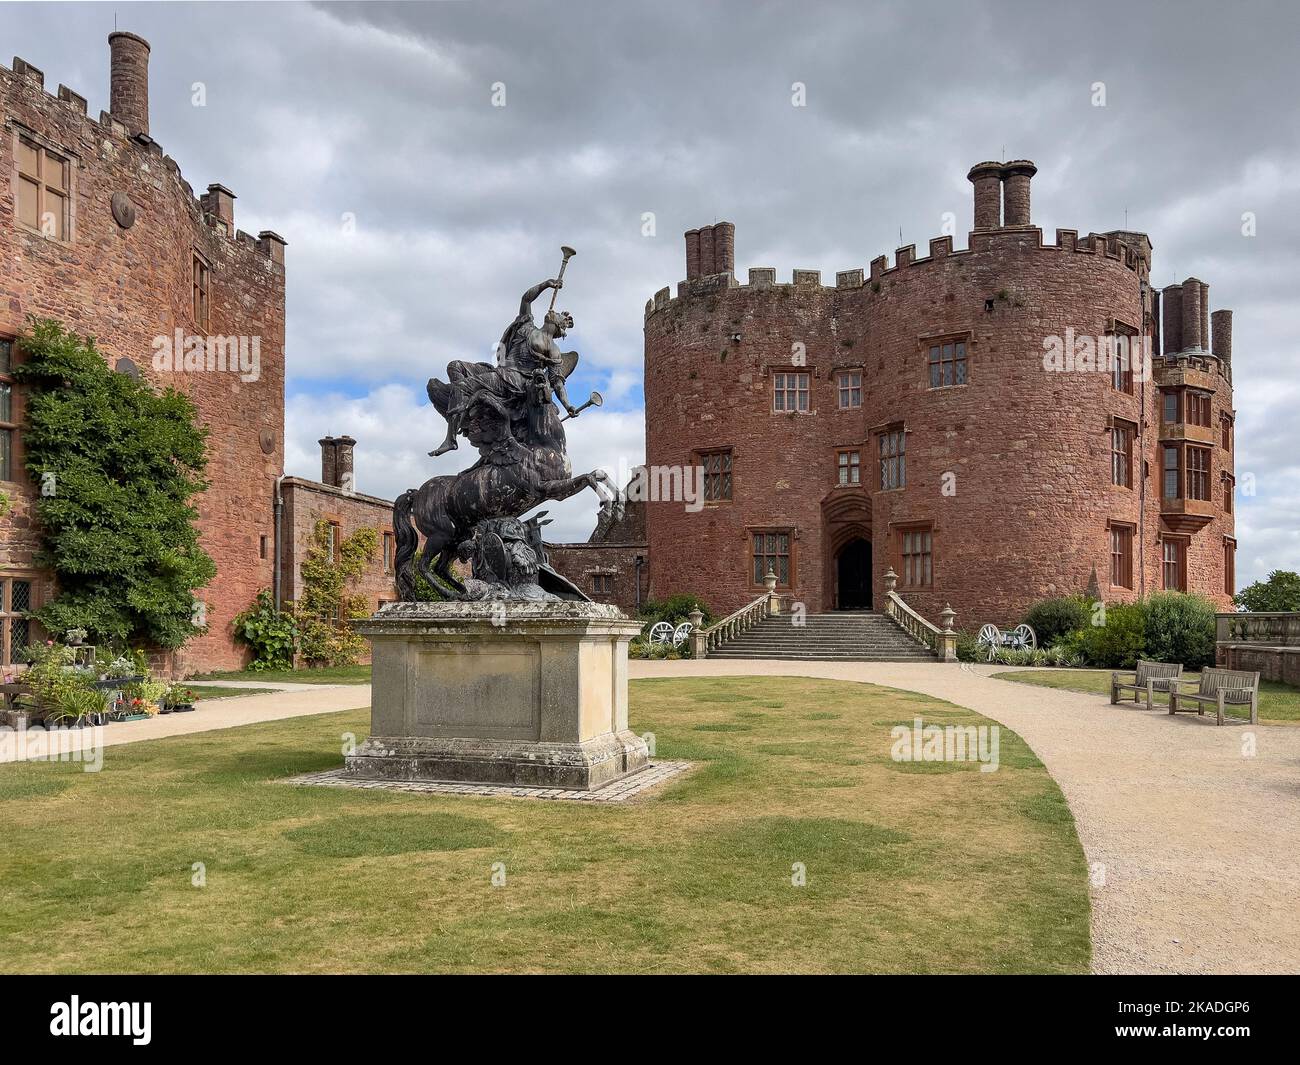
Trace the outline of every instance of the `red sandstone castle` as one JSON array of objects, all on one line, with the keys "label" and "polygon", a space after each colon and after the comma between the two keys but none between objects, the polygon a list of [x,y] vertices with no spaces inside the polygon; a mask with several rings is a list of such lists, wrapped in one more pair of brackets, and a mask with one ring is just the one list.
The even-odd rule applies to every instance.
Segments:
[{"label": "red sandstone castle", "polygon": [[653,479],[666,486],[672,469],[702,471],[702,509],[663,497],[646,505],[649,595],[694,592],[723,614],[762,595],[765,574],[811,612],[879,607],[890,568],[907,603],[933,622],[950,602],[962,628],[1018,622],[1034,600],[1091,589],[1107,601],[1133,599],[1164,588],[1200,592],[1228,610],[1234,586],[1234,457],[1230,310],[1209,311],[1208,285],[1194,278],[1156,293],[1149,285],[1152,245],[1143,233],[1057,231],[1054,245],[1031,222],[1030,185],[1036,166],[1024,160],[974,166],[974,225],[966,250],[954,251],[951,236],[934,238],[922,259],[910,245],[861,269],[838,272],[834,287],[823,286],[817,271],[794,270],[792,284],[777,283],[775,269],[751,268],[745,286],[734,279],[734,226],[726,222],[686,233],[686,281],[658,292],[645,308],[646,459]]},{"label": "red sandstone castle", "polygon": [[[910,246],[823,287],[816,271],[795,270],[792,284],[777,284],[774,269],[752,268],[747,286],[734,279],[734,226],[725,222],[686,234],[686,281],[657,293],[646,309],[645,397],[652,500],[602,529],[590,544],[557,546],[552,560],[594,598],[633,609],[644,600],[686,591],[724,613],[758,597],[769,569],[782,590],[814,612],[878,606],[891,568],[908,603],[932,620],[951,602],[962,628],[1018,621],[1028,604],[1045,596],[1091,589],[1111,602],[1168,587],[1202,592],[1227,609],[1234,583],[1231,311],[1209,312],[1208,286],[1194,278],[1158,293],[1150,290],[1151,243],[1141,232],[1058,233],[1050,246],[1030,220],[1031,162],[976,165],[973,229],[965,252],[938,237],[921,260]],[[0,487],[13,502],[0,521],[0,664],[8,664],[33,632],[23,614],[54,593],[50,577],[36,567],[35,489],[23,469],[22,396],[10,374],[27,314],[48,316],[95,338],[114,367],[187,392],[210,428],[210,488],[200,500],[200,532],[219,574],[203,592],[209,627],[171,663],[176,671],[239,666],[247,655],[232,639],[230,621],[267,585],[292,600],[301,559],[320,520],[329,524],[335,544],[364,524],[380,531],[383,553],[361,589],[376,605],[393,596],[388,502],[354,491],[351,437],[323,439],[321,483],[283,477],[285,240],[268,230],[255,237],[234,228],[234,193],[216,183],[198,197],[149,133],[147,42],[120,31],[111,35],[110,110],[91,120],[85,98],[64,86],[48,94],[41,71],[19,58],[0,78],[0,257]],[[259,339],[259,375],[157,369],[155,340],[175,335]]]},{"label": "red sandstone castle", "polygon": [[[30,314],[58,319],[76,332],[93,335],[112,366],[190,395],[209,429],[209,488],[198,501],[201,542],[218,566],[215,580],[196,594],[205,604],[207,632],[188,643],[166,666],[177,672],[240,666],[248,653],[233,641],[231,622],[278,573],[282,601],[296,596],[300,562],[319,520],[329,524],[334,545],[364,524],[380,531],[385,553],[359,588],[376,604],[393,596],[389,503],[356,493],[352,483],[352,438],[326,439],[322,443],[323,484],[283,476],[284,442],[285,240],[272,231],[254,237],[234,227],[234,193],[214,183],[199,197],[149,132],[149,44],[133,34],[111,34],[110,109],[93,120],[84,97],[61,84],[56,95],[46,91],[43,72],[21,58],[0,71],[0,283],[0,489],[11,499],[11,510],[0,517],[0,666],[18,660],[22,645],[37,635],[23,612],[40,607],[55,591],[49,574],[36,567],[35,487],[25,473],[22,437],[23,397],[10,372],[21,354],[15,344]],[[258,343],[257,375],[211,365],[158,368],[159,338],[215,338]]]}]

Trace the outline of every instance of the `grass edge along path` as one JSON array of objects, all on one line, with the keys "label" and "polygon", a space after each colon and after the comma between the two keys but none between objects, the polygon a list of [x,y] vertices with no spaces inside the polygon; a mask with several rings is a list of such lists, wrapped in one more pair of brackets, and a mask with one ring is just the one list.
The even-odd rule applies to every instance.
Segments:
[{"label": "grass edge along path", "polygon": [[643,679],[631,683],[632,727],[655,735],[658,757],[699,762],[694,772],[625,807],[291,786],[286,777],[339,765],[343,743],[364,738],[369,713],[359,709],[111,747],[98,774],[70,764],[32,763],[0,766],[8,839],[0,858],[0,969],[10,972],[1088,972],[1090,953],[1087,866],[1065,799],[1033,752],[1010,729],[999,729],[999,770],[982,774],[976,762],[899,762],[890,758],[894,725],[992,725],[972,711],[916,693],[839,680],[732,678]]},{"label": "grass edge along path", "polygon": [[[992,678],[1020,683],[1093,694],[1109,701],[1112,670],[1087,669],[1052,669],[1037,668],[995,673]],[[1300,689],[1278,682],[1260,680],[1259,721],[1263,724],[1300,725]],[[1249,708],[1231,704],[1225,709],[1226,716],[1246,722],[1249,716]],[[1187,681],[1199,675],[1184,673],[1183,691],[1196,691],[1195,680]],[[1168,697],[1157,692],[1155,699],[1158,706],[1167,710]],[[1128,693],[1127,702],[1120,705],[1133,706],[1132,695]],[[1145,696],[1142,696],[1140,706],[1145,707]],[[1211,706],[1206,713],[1213,714],[1215,709]]]}]

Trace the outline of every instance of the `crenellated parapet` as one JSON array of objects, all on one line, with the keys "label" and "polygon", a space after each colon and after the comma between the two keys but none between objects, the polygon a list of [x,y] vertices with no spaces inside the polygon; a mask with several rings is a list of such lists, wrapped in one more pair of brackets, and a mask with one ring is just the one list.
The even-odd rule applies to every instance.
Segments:
[{"label": "crenellated parapet", "polygon": [[[22,57],[14,57],[11,68],[0,63],[0,105],[11,92],[20,96],[23,109],[47,115],[52,127],[61,131],[61,136],[50,146],[78,158],[88,150],[109,161],[133,156],[142,167],[160,168],[174,178],[198,224],[270,261],[272,265],[284,266],[286,241],[269,230],[254,238],[235,229],[233,203],[236,195],[223,185],[210,184],[207,192],[196,196],[191,185],[184,179],[179,166],[149,134],[148,74],[149,44],[142,37],[123,31],[110,33],[110,109],[92,118],[87,97],[60,83],[53,94],[45,89],[45,73]],[[20,129],[27,128],[15,117],[12,121]],[[40,130],[28,131],[39,136]]]},{"label": "crenellated parapet", "polygon": [[[687,278],[678,283],[675,296],[669,288],[660,289],[646,304],[645,317],[670,307],[676,299],[708,296],[735,289],[821,291],[830,292],[867,288],[878,293],[885,283],[925,271],[948,260],[958,261],[984,254],[997,254],[1004,244],[1010,248],[1040,252],[1047,256],[1066,254],[1092,257],[1119,264],[1135,275],[1147,275],[1150,254],[1135,240],[1122,240],[1114,234],[1090,233],[1081,238],[1076,230],[1056,229],[1054,243],[1045,243],[1037,226],[971,232],[967,248],[954,249],[952,236],[935,237],[929,241],[927,255],[917,257],[915,244],[896,248],[892,263],[887,255],[876,256],[865,269],[860,267],[836,271],[834,285],[822,285],[821,271],[794,267],[788,281],[779,281],[775,267],[750,267],[746,283],[737,282],[731,270],[709,274],[692,274],[689,257]],[[734,242],[734,226],[727,224]],[[689,231],[688,237],[703,231]]]}]

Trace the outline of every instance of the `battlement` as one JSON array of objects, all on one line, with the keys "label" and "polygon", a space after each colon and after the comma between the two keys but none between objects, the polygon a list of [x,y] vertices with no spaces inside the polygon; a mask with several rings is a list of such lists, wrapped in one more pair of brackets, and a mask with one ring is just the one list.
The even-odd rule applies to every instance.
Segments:
[{"label": "battlement", "polygon": [[[235,229],[233,209],[234,193],[221,184],[210,184],[207,193],[197,196],[183,176],[179,165],[149,135],[148,102],[148,61],[150,46],[142,37],[123,31],[116,31],[108,37],[111,52],[110,111],[101,111],[97,119],[90,115],[87,97],[60,83],[55,94],[45,89],[45,72],[23,58],[14,56],[12,68],[0,64],[0,96],[11,96],[48,117],[56,127],[75,134],[77,144],[99,144],[110,141],[115,150],[137,152],[146,162],[157,162],[176,179],[198,220],[274,263],[284,265],[284,239],[266,230],[255,240]],[[69,155],[77,156],[76,143],[59,144]],[[18,116],[10,118],[21,130],[27,128]]]},{"label": "battlement", "polygon": [[[1057,229],[1054,243],[1044,243],[1039,227],[1023,226],[971,231],[966,249],[954,249],[951,235],[930,239],[927,254],[917,258],[915,244],[896,248],[891,266],[888,254],[874,258],[867,269],[860,267],[835,272],[835,285],[823,285],[819,270],[794,268],[789,282],[778,281],[775,267],[750,267],[747,284],[736,281],[731,269],[710,274],[688,274],[687,279],[678,283],[675,297],[668,286],[658,291],[645,305],[645,318],[670,306],[676,299],[703,296],[736,289],[812,292],[843,291],[867,287],[878,293],[885,282],[900,278],[905,271],[925,270],[937,262],[996,251],[1004,241],[1023,248],[1029,241],[1031,249],[1049,254],[1064,253],[1093,256],[1121,264],[1136,275],[1148,272],[1150,245],[1145,234],[1134,233],[1122,240],[1120,231],[1090,233],[1081,238],[1076,230]],[[734,243],[734,225],[726,223]]]}]

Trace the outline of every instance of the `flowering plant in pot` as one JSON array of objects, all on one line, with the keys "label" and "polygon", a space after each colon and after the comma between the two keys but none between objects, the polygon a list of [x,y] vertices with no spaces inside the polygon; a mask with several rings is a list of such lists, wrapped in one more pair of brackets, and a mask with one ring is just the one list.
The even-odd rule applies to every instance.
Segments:
[{"label": "flowering plant in pot", "polygon": [[197,697],[193,689],[181,684],[173,684],[168,689],[163,699],[163,706],[164,712],[190,712],[194,710],[194,703]]}]

